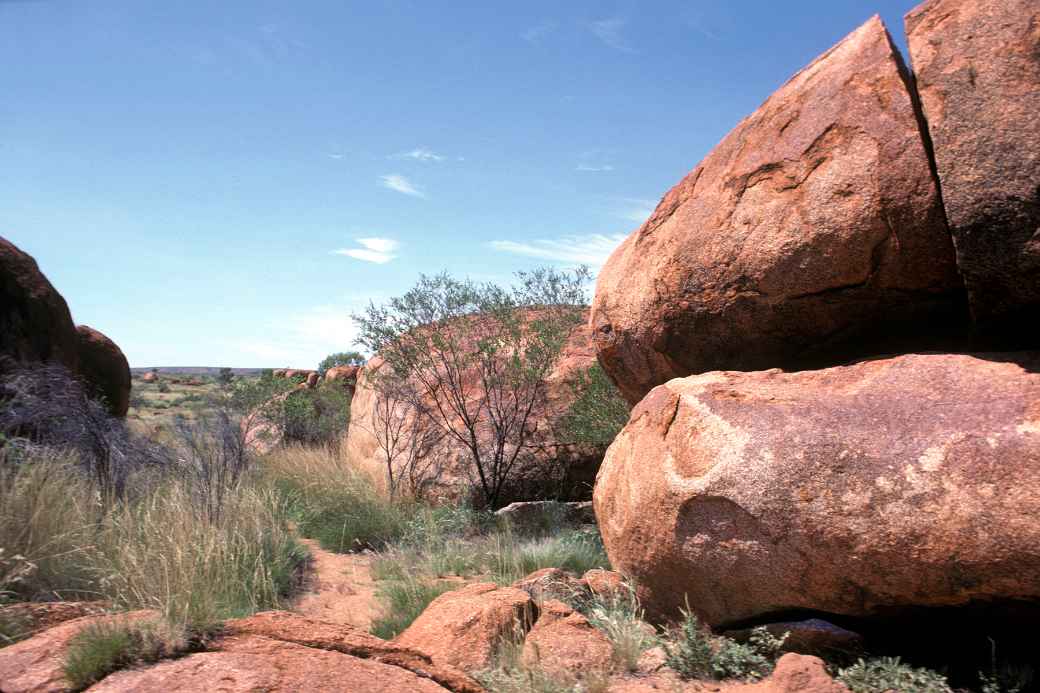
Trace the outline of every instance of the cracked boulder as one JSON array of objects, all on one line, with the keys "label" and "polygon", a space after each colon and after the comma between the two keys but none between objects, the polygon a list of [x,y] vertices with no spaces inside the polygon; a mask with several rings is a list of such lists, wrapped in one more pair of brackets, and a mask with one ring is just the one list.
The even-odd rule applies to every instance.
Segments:
[{"label": "cracked boulder", "polygon": [[930,131],[947,214],[974,319],[984,343],[1016,348],[1040,346],[1040,67],[1040,4],[1033,0],[931,0],[914,9],[906,18],[908,41],[921,100]]},{"label": "cracked boulder", "polygon": [[866,620],[940,608],[1040,604],[1040,354],[909,355],[814,371],[717,372],[673,380],[654,389],[633,411],[630,421],[609,449],[597,480],[593,502],[611,565],[635,580],[647,611],[657,616],[674,615],[686,602],[712,627],[738,627],[788,614],[811,612]]},{"label": "cracked boulder", "polygon": [[749,370],[835,365],[862,356],[924,348],[948,348],[955,336],[968,331],[964,292],[904,66],[881,20],[876,16],[801,71],[731,132],[685,179],[667,193],[647,222],[617,248],[599,275],[591,320],[599,361],[633,405],[655,386],[677,377],[719,369]]}]

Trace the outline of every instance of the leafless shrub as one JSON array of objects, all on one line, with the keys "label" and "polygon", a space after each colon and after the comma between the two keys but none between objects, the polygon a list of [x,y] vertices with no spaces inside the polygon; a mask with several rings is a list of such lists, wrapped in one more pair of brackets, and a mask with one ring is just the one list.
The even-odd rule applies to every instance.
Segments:
[{"label": "leafless shrub", "polygon": [[[123,420],[111,417],[102,404],[90,398],[85,387],[61,365],[48,363],[5,368],[0,387],[0,442],[14,450],[34,446],[44,446],[65,449],[75,453],[80,465],[96,484],[104,500],[125,496],[129,476],[140,469],[169,467],[175,461],[169,450],[129,431]],[[18,455],[4,455],[8,463],[18,459]]]}]

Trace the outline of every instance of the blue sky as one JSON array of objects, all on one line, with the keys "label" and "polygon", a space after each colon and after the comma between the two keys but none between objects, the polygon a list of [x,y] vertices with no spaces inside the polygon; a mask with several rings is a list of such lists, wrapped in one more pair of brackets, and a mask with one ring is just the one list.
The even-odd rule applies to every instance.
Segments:
[{"label": "blue sky", "polygon": [[480,280],[507,280],[513,271],[541,264],[597,263],[643,220],[658,200],[738,122],[801,67],[878,12],[902,47],[902,15],[917,3],[890,0],[698,2],[478,2],[285,0],[0,0],[0,233],[34,257],[68,302],[76,320],[104,331],[121,345],[132,365],[314,366],[327,353],[352,347],[351,311],[406,290],[421,272],[447,271]]}]

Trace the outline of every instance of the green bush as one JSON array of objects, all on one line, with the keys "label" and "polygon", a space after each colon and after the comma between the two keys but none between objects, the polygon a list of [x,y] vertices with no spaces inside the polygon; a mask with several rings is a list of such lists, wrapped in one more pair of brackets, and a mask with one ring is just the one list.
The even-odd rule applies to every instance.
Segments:
[{"label": "green bush", "polygon": [[317,371],[323,377],[330,368],[341,366],[359,366],[365,364],[365,357],[360,353],[356,351],[350,351],[346,352],[334,353],[328,356],[319,363]]},{"label": "green bush", "polygon": [[787,636],[774,637],[763,627],[754,629],[748,643],[740,643],[725,637],[715,638],[701,625],[688,606],[683,612],[683,622],[671,642],[664,642],[667,664],[685,678],[737,679],[752,680],[764,677],[771,672]]},{"label": "green bush", "polygon": [[599,364],[595,364],[586,371],[577,375],[571,386],[575,395],[575,400],[561,421],[563,429],[571,440],[577,443],[584,443],[603,446],[610,444],[628,421],[630,408],[616,387],[610,380]]},{"label": "green bush", "polygon": [[301,390],[290,394],[282,403],[282,423],[285,441],[311,445],[337,445],[349,422],[350,406],[350,396],[344,388],[331,385],[324,385],[311,390]]},{"label": "green bush", "polygon": [[840,670],[837,679],[848,687],[854,693],[884,693],[888,691],[898,691],[902,693],[951,693],[952,689],[943,675],[925,668],[915,668],[900,661],[898,657],[884,657],[866,660],[861,659],[851,666]]}]

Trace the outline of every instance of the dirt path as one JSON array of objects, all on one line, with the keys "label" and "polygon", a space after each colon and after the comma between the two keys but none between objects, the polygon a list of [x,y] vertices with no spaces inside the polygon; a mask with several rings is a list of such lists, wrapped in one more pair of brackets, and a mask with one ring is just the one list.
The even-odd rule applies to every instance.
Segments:
[{"label": "dirt path", "polygon": [[307,547],[313,556],[312,572],[304,591],[297,600],[295,610],[303,615],[331,623],[351,625],[367,631],[378,612],[379,606],[375,596],[376,587],[370,571],[372,557],[368,554],[338,554],[323,550],[316,541],[302,538],[298,540]]}]

